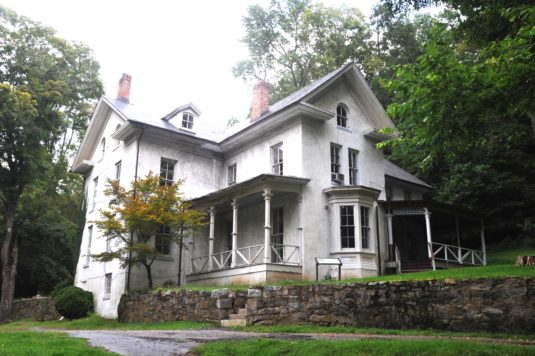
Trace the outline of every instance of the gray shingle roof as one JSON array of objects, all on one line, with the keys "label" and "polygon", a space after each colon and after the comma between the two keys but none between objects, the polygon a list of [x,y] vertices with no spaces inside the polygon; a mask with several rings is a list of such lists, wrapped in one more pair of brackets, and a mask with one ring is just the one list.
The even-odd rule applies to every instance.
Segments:
[{"label": "gray shingle roof", "polygon": [[401,180],[429,188],[433,188],[430,185],[408,172],[391,162],[386,159],[384,159],[385,176],[389,176]]}]

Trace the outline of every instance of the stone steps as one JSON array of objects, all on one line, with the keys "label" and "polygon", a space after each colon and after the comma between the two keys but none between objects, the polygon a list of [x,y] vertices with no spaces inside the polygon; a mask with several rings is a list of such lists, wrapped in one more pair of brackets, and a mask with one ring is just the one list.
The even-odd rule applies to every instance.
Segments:
[{"label": "stone steps", "polygon": [[229,315],[229,319],[221,320],[220,322],[222,327],[246,326],[247,324],[246,318],[247,316],[247,310],[246,308],[242,308],[238,310],[238,313]]}]

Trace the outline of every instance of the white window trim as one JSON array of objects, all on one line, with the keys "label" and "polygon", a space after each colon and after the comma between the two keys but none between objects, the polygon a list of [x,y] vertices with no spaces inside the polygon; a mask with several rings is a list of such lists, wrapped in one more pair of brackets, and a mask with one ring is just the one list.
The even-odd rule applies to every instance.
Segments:
[{"label": "white window trim", "polygon": [[85,258],[86,256],[83,267],[86,268],[88,268],[89,267],[91,251],[91,247],[94,230],[94,229],[93,225],[89,225],[87,231],[87,238],[86,253]]},{"label": "white window trim", "polygon": [[[104,294],[103,298],[104,300],[108,300],[111,299],[111,293],[113,277],[112,273],[107,273],[106,275],[105,273],[104,284]],[[109,275],[109,279],[108,278]],[[108,283],[109,280],[109,284]]]},{"label": "white window trim", "polygon": [[[341,201],[334,202],[330,204],[331,214],[331,253],[359,253],[361,252],[374,253],[375,249],[375,243],[374,238],[375,230],[372,222],[373,210],[373,206],[359,202],[351,201]],[[354,211],[355,235],[355,248],[341,248],[341,231],[340,227],[341,219],[341,206],[353,206]],[[362,230],[360,208],[361,206],[369,208],[369,233],[368,248],[362,248]]]},{"label": "white window trim", "polygon": [[[196,116],[192,113],[187,111],[186,112],[182,112],[182,114],[180,120],[180,129],[189,131],[193,131],[194,126],[195,124],[195,120]],[[186,127],[182,126],[184,125],[184,117],[185,115],[189,115],[191,118],[191,128]],[[189,121],[188,122],[189,124]]]},{"label": "white window trim", "polygon": [[[227,167],[227,186],[231,186],[236,184],[237,182],[237,162],[230,164]],[[231,182],[231,177],[230,173],[233,166],[234,168],[233,167],[234,174],[234,178]]]},{"label": "white window trim", "polygon": [[[281,142],[279,143],[274,145],[270,147],[271,169],[271,173],[275,175],[284,175],[284,154],[283,143]],[[282,154],[282,160],[279,160],[275,164],[275,154],[277,154],[279,159]],[[280,150],[281,154],[278,154]]]}]

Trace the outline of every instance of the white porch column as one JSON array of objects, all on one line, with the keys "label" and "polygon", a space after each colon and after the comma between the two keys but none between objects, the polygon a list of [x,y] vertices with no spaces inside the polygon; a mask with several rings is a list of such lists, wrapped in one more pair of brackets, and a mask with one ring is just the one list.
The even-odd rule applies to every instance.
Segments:
[{"label": "white porch column", "polygon": [[462,254],[460,240],[459,221],[459,219],[457,215],[455,218],[456,236],[457,243],[458,249],[458,260],[461,265],[462,263]]},{"label": "white porch column", "polygon": [[395,260],[393,244],[393,223],[392,225],[393,218],[393,214],[389,213],[386,214],[387,222],[388,241],[389,249],[388,247],[390,261]]},{"label": "white porch column", "polygon": [[238,215],[239,205],[237,199],[233,199],[231,204],[233,211],[232,237],[232,253],[231,251],[232,257],[231,266],[232,268],[236,267],[236,256],[238,231]]},{"label": "white porch column", "polygon": [[270,190],[266,188],[263,194],[265,206],[265,214],[264,237],[264,263],[271,263],[270,243],[272,226],[271,228],[271,200],[272,194]]},{"label": "white porch column", "polygon": [[426,232],[428,247],[428,257],[431,258],[431,262],[432,264],[433,270],[436,270],[435,262],[434,260],[432,246],[431,224],[430,216],[431,214],[427,208],[424,208],[424,212],[426,225]]},{"label": "white porch column", "polygon": [[481,243],[483,255],[483,262],[486,267],[487,264],[486,247],[485,243],[484,224],[482,220],[481,222],[481,228],[480,233]]},{"label": "white porch column", "polygon": [[212,206],[209,212],[210,216],[209,237],[209,242],[208,267],[209,271],[211,271],[213,267],[213,258],[212,258],[214,251],[215,229],[215,206]]},{"label": "white porch column", "polygon": [[303,217],[303,202],[302,204],[303,199],[302,194],[299,194],[297,198],[298,208],[299,217],[299,221],[298,228],[297,228],[300,239],[300,258],[299,265],[301,265],[304,261],[304,238]]}]

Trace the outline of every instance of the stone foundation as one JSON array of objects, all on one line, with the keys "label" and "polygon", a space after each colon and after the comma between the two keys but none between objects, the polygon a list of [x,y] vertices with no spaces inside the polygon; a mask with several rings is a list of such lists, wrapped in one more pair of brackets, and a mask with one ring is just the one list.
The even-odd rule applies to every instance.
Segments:
[{"label": "stone foundation", "polygon": [[14,301],[11,316],[11,320],[30,319],[38,321],[43,321],[57,319],[60,317],[55,308],[55,299],[47,297],[41,297],[43,298],[20,299]]},{"label": "stone foundation", "polygon": [[216,321],[226,318],[240,308],[247,307],[247,321],[249,325],[294,324],[343,325],[368,327],[406,329],[427,328],[462,331],[498,331],[528,333],[535,332],[535,278],[506,278],[457,281],[450,280],[440,281],[377,282],[299,286],[253,286],[247,291],[230,292],[226,289],[209,292],[201,291],[185,291],[123,296],[119,308],[119,319],[126,322],[183,320]]}]

